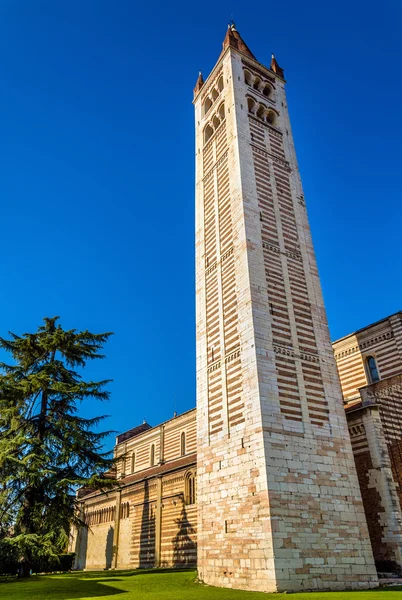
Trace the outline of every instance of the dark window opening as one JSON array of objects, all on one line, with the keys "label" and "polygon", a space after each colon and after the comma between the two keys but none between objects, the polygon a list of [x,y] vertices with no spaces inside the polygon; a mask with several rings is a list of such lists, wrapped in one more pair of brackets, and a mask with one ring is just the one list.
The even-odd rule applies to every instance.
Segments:
[{"label": "dark window opening", "polygon": [[369,356],[366,361],[370,382],[370,383],[374,383],[379,381],[380,380],[377,368],[376,362],[373,356]]}]

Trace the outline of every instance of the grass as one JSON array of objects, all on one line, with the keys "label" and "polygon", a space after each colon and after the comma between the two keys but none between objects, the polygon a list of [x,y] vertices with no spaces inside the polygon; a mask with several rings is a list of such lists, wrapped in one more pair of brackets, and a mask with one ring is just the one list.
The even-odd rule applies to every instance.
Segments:
[{"label": "grass", "polygon": [[[92,572],[52,575],[34,576],[26,580],[0,580],[0,598],[7,600],[90,600],[94,598],[101,600],[107,600],[116,595],[116,600],[260,600],[267,599],[267,594],[208,587],[196,583],[196,571],[124,571]],[[320,592],[292,594],[292,600],[319,600],[325,596],[325,600],[398,600],[398,592],[402,593],[402,587],[391,587],[359,592]],[[289,600],[289,596],[284,594],[274,594],[273,600]]]}]

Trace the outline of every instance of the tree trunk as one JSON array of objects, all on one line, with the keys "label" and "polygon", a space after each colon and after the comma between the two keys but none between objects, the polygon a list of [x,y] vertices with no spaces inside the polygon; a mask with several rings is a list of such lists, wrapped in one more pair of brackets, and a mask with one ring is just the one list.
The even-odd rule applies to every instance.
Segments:
[{"label": "tree trunk", "polygon": [[30,565],[27,561],[23,560],[19,565],[18,578],[25,578],[30,576],[31,572]]}]

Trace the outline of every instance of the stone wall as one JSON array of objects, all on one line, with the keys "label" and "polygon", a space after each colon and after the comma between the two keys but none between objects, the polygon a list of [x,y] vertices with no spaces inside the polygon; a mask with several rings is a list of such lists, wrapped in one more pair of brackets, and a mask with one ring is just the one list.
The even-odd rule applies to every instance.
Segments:
[{"label": "stone wall", "polygon": [[[81,518],[86,521],[88,528],[72,534],[70,549],[77,553],[76,568],[99,570],[113,568],[141,568],[187,566],[196,564],[197,533],[195,452],[195,410],[176,417],[156,428],[149,428],[130,438],[119,437],[124,440],[117,445],[115,453],[118,458],[117,471],[119,478],[119,488],[105,493],[87,493],[80,496],[81,508]],[[150,466],[150,446],[155,444],[157,465]],[[138,460],[132,461],[133,452]],[[193,483],[190,491],[190,478]]]},{"label": "stone wall", "polygon": [[392,471],[390,458],[378,405],[372,405],[348,412],[348,422],[355,462],[367,520],[373,552],[377,567],[381,571],[388,571],[397,569],[401,567],[402,533],[402,518],[397,490]]},{"label": "stone wall", "polygon": [[[401,511],[402,453],[402,313],[398,312],[334,342],[333,347],[341,382],[355,461],[367,519],[373,551],[377,566],[382,571],[398,570],[402,569],[402,515]],[[372,381],[368,362],[369,356],[375,360],[378,381]]]}]

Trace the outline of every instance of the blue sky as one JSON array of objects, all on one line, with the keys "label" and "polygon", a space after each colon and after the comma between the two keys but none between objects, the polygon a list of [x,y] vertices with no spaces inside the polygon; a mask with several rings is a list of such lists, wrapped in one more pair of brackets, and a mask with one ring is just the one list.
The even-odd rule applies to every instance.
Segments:
[{"label": "blue sky", "polygon": [[0,335],[35,330],[43,316],[60,315],[63,326],[116,332],[106,348],[107,359],[89,368],[90,378],[113,378],[111,402],[106,406],[88,405],[83,414],[109,413],[108,427],[121,432],[146,419],[153,425],[195,405],[194,270],[194,127],[192,91],[200,68],[206,76],[218,58],[229,18],[233,17],[244,39],[259,60],[268,65],[272,51],[285,71],[290,112],[332,337],[337,338],[402,308],[401,187],[402,6],[397,0],[378,3],[364,1],[252,3],[222,1],[217,4],[179,2],[83,1],[1,0],[0,5],[0,141],[1,255]]}]

